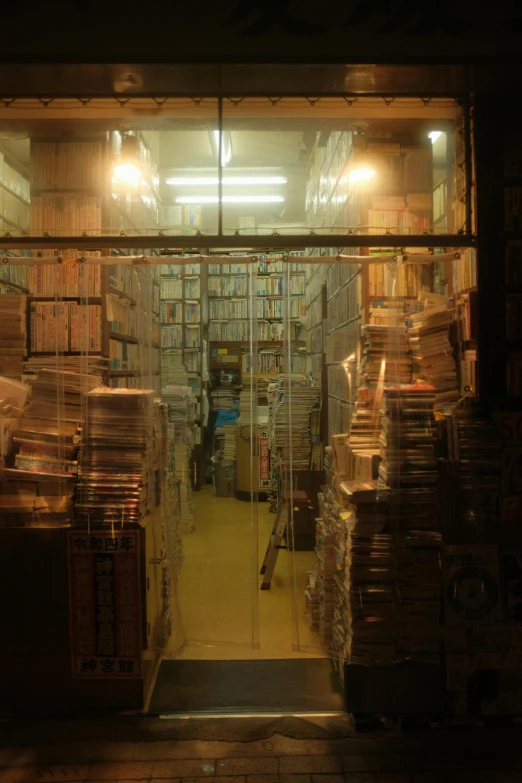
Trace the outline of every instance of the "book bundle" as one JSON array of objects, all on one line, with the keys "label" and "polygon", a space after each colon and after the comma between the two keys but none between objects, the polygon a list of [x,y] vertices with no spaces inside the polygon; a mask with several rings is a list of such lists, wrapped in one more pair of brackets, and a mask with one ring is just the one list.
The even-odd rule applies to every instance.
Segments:
[{"label": "book bundle", "polygon": [[84,527],[94,526],[105,527],[123,526],[127,523],[143,524],[146,517],[155,504],[152,453],[153,392],[145,390],[96,388],[86,395],[87,414],[79,460],[76,512],[77,523]]}]

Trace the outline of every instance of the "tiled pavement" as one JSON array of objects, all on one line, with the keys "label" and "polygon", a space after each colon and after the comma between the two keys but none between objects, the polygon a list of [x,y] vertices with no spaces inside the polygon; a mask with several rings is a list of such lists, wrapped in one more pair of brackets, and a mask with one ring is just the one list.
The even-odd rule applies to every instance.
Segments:
[{"label": "tiled pavement", "polygon": [[39,742],[37,725],[24,734],[24,724],[20,723],[14,732],[10,722],[0,722],[0,783],[200,783],[358,783],[522,783],[522,731],[516,726],[507,729],[437,730],[421,732],[387,732],[328,737],[324,730],[304,738],[276,733],[260,733],[255,740],[251,731],[246,730],[244,741],[237,730],[227,738],[227,729],[215,732],[216,739],[176,738],[176,728],[164,721],[158,730],[145,741],[136,734],[118,737],[103,726],[94,731],[92,727],[73,722],[69,730],[65,722],[51,729],[42,726]]}]

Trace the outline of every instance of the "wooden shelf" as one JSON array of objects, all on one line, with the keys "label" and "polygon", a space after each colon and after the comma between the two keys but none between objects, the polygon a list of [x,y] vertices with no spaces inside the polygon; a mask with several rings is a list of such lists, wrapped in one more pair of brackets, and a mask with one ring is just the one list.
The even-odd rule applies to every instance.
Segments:
[{"label": "wooden shelf", "polygon": [[390,302],[397,301],[401,302],[406,301],[418,301],[418,296],[382,296],[375,294],[369,294],[368,299],[372,301],[386,301],[384,302],[392,301]]},{"label": "wooden shelf", "polygon": [[29,230],[15,223],[9,219],[4,216],[0,216],[0,220],[4,222],[5,223],[9,224],[10,227],[15,229],[19,231],[23,234],[28,234]]},{"label": "wooden shelf", "polygon": [[109,293],[119,297],[126,300],[132,305],[136,305],[136,301],[124,292],[112,286],[109,286]]},{"label": "wooden shelf", "polygon": [[125,342],[133,344],[139,344],[139,340],[138,338],[123,334],[120,334],[116,332],[110,331],[109,334],[110,339],[113,339],[118,341]]},{"label": "wooden shelf", "polygon": [[328,396],[329,399],[334,399],[347,405],[352,405],[353,407],[356,403],[346,398],[341,397],[332,393],[329,393]]},{"label": "wooden shelf", "polygon": [[336,326],[327,332],[327,336],[331,335],[332,334],[340,329],[353,324],[360,320],[361,316],[359,314]]},{"label": "wooden shelf", "polygon": [[114,377],[136,377],[141,376],[145,378],[152,377],[159,377],[161,373],[142,373],[138,370],[115,370],[108,368],[109,376]]},{"label": "wooden shelf", "polygon": [[342,291],[346,288],[358,278],[359,272],[354,274],[333,292],[327,299],[328,303],[329,302]]},{"label": "wooden shelf", "polygon": [[26,206],[28,207],[30,206],[30,202],[25,199],[19,194],[18,194],[6,185],[4,183],[0,183],[0,187],[7,192],[17,199]]},{"label": "wooden shelf", "polygon": [[69,302],[77,302],[81,304],[102,304],[102,297],[92,297],[86,298],[79,296],[60,297],[56,299],[52,295],[46,296],[37,296],[29,295],[30,301],[45,303],[46,302],[57,304]]},{"label": "wooden shelf", "polygon": [[[250,341],[210,341],[210,345],[216,347],[236,347],[238,348],[250,346]],[[257,348],[263,348],[281,346],[286,342],[280,339],[279,341],[252,341],[256,344]],[[305,347],[305,341],[295,340],[290,341],[294,347],[298,346]]]},{"label": "wooden shelf", "polygon": [[29,290],[8,281],[1,279],[0,280],[0,286],[4,286],[9,287],[14,289],[18,292],[25,294],[29,294]]}]

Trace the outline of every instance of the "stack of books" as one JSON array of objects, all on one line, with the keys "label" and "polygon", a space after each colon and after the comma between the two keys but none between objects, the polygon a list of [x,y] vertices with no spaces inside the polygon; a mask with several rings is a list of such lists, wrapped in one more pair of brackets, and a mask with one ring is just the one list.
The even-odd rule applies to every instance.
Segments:
[{"label": "stack of books", "polygon": [[236,457],[236,424],[225,424],[224,426],[218,427],[215,430],[216,451],[218,459],[226,461],[235,461]]},{"label": "stack of books", "polygon": [[367,395],[362,399],[358,400],[355,404],[355,410],[351,422],[348,441],[348,448],[349,452],[346,469],[348,479],[358,481],[368,481],[377,477],[377,470],[380,459],[380,437],[382,425],[382,419],[380,398],[375,395]]},{"label": "stack of books", "polygon": [[351,541],[350,566],[345,575],[346,588],[349,594],[350,618],[350,644],[346,655],[353,663],[370,664],[393,662],[395,653],[395,621],[394,617],[396,596],[395,589],[395,548],[393,536],[386,534],[370,536],[353,535]]},{"label": "stack of books", "polygon": [[307,618],[311,631],[319,631],[319,616],[320,612],[319,607],[319,599],[317,587],[317,576],[315,571],[307,571],[307,578],[308,582],[305,592],[305,603]]},{"label": "stack of books", "polygon": [[397,634],[397,658],[438,663],[440,658],[442,635],[442,628],[440,624],[442,579],[441,570],[441,551],[442,539],[439,532],[413,531],[407,534],[403,533],[397,534],[397,595],[401,597],[396,606]]},{"label": "stack of books", "polygon": [[168,408],[169,434],[175,443],[185,443],[193,446],[194,436],[195,408],[195,399],[190,387],[186,385],[167,385],[162,390],[162,398]]},{"label": "stack of books", "polygon": [[172,467],[178,491],[180,515],[180,525],[183,533],[193,532],[195,528],[195,512],[192,492],[191,469],[191,458],[195,437],[195,398],[189,386],[170,386],[165,387],[162,391],[163,400],[167,403],[169,422],[168,426],[169,438],[173,445],[174,450]]},{"label": "stack of books", "polygon": [[459,508],[460,522],[464,524],[474,524],[482,522],[498,522],[498,502],[500,487],[502,444],[499,430],[474,404],[458,407],[453,415],[451,425],[448,429],[450,458],[458,463]]},{"label": "stack of books", "polygon": [[177,502],[179,513],[179,525],[182,533],[189,533],[195,531],[195,511],[192,488],[191,465],[191,458],[195,440],[195,399],[190,387],[185,385],[168,385],[162,389],[162,397],[168,408],[168,434],[170,446],[169,463],[169,471],[171,475],[171,482],[175,483],[177,492]]},{"label": "stack of books", "polygon": [[242,426],[246,426],[258,423],[258,398],[253,396],[254,393],[251,384],[243,382],[243,389],[239,395],[239,407],[240,415],[239,419]]},{"label": "stack of books", "polygon": [[223,426],[224,433],[223,456],[223,460],[235,461],[236,457],[236,424],[227,424]]},{"label": "stack of books", "polygon": [[379,476],[391,489],[388,499],[390,529],[399,530],[421,529],[426,530],[437,530],[439,526],[438,473],[435,450],[435,425],[434,410],[436,402],[435,391],[431,385],[418,383],[409,387],[385,390],[383,400],[383,424],[381,436],[381,462],[379,466]]},{"label": "stack of books", "polygon": [[383,423],[381,435],[381,462],[379,466],[379,475],[386,485],[394,489],[410,489],[435,487],[437,483],[437,467],[434,444],[435,429],[434,408],[436,401],[435,390],[431,385],[418,383],[410,386],[396,389],[385,389],[383,396]]},{"label": "stack of books", "polygon": [[17,294],[5,294],[0,296],[0,375],[20,381],[23,373],[23,364],[26,353],[27,331],[27,296]]},{"label": "stack of books", "polygon": [[[323,492],[319,494],[320,506],[320,518],[317,523],[317,543],[316,547],[318,567],[315,576],[315,584],[318,603],[318,623],[322,645],[333,657],[342,680],[344,676],[344,661],[350,653],[351,641],[350,576],[352,530],[354,525],[354,511],[336,491],[336,461],[331,447],[326,447],[325,452],[325,471],[327,480]],[[305,593],[308,606],[310,600]]]},{"label": "stack of books", "polygon": [[388,520],[388,506],[390,491],[381,480],[373,480],[365,482],[340,482],[340,492],[343,502],[354,508],[355,515],[351,524],[355,535],[366,537],[374,536],[384,531]]},{"label": "stack of books", "polygon": [[362,328],[365,341],[361,366],[361,379],[368,388],[381,387],[385,384],[406,384],[411,382],[411,363],[406,326],[390,326],[370,324]]},{"label": "stack of books", "polygon": [[91,412],[89,405],[85,405],[85,394],[96,387],[99,381],[98,376],[47,369],[40,369],[33,383],[30,402],[24,410],[20,422],[19,429],[15,431],[13,439],[18,448],[15,460],[15,469],[8,471],[16,477],[17,471],[45,478],[72,479],[78,474],[77,452],[80,441],[80,425]]},{"label": "stack of books", "polygon": [[422,379],[434,386],[436,394],[436,408],[439,409],[457,402],[460,396],[456,365],[449,337],[453,319],[451,311],[444,304],[412,315],[409,331],[409,341],[412,354],[413,370],[413,380]]},{"label": "stack of books", "polygon": [[227,410],[233,410],[236,408],[237,400],[237,392],[233,389],[229,387],[220,387],[213,389],[211,393],[212,407],[214,411]]},{"label": "stack of books", "polygon": [[169,574],[173,588],[176,584],[178,575],[183,562],[182,525],[181,520],[181,502],[179,484],[175,474],[175,454],[176,446],[172,439],[167,438],[167,463],[165,493],[165,501],[162,507],[164,514],[164,531],[168,552]]},{"label": "stack of books", "polygon": [[161,384],[162,388],[169,386],[188,386],[187,373],[183,363],[182,351],[171,350],[173,351],[163,351],[161,357]]},{"label": "stack of books", "polygon": [[312,447],[311,436],[311,418],[312,410],[320,406],[321,388],[304,385],[300,382],[294,383],[285,379],[280,382],[281,394],[279,403],[275,412],[275,447],[281,450],[283,464],[288,467],[291,462],[293,470],[306,470],[310,467]]},{"label": "stack of books", "polygon": [[63,355],[51,357],[47,356],[32,356],[27,359],[24,366],[24,375],[26,380],[30,383],[35,379],[41,370],[49,368],[54,368],[60,371],[73,373],[83,375],[96,376],[97,380],[96,386],[102,385],[104,375],[106,375],[108,368],[108,360],[101,356],[84,355],[80,356]]},{"label": "stack of books", "polygon": [[155,502],[154,488],[153,443],[153,414],[154,392],[146,390],[97,388],[86,395],[88,413],[80,455],[76,515],[77,523],[83,526],[123,526],[127,523],[142,524]]}]

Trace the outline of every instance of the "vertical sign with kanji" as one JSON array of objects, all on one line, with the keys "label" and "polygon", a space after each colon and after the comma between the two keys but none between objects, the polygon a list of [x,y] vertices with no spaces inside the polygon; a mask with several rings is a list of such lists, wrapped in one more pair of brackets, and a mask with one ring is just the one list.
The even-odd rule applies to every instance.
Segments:
[{"label": "vertical sign with kanji", "polygon": [[270,487],[270,456],[268,430],[261,430],[259,434],[259,483],[260,489]]},{"label": "vertical sign with kanji", "polygon": [[70,597],[70,622],[73,677],[113,677],[132,678],[141,676],[141,634],[139,532],[133,531],[115,533],[103,532],[89,534],[69,531],[68,538]]}]

